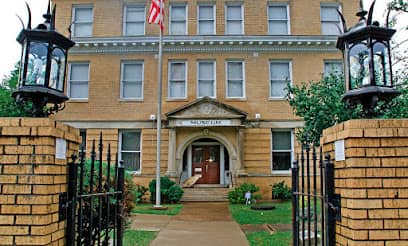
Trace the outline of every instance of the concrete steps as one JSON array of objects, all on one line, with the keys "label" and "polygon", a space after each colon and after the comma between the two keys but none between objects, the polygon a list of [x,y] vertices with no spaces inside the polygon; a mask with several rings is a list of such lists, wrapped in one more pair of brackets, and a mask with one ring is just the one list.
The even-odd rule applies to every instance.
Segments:
[{"label": "concrete steps", "polygon": [[181,200],[183,202],[227,202],[228,200],[228,193],[231,189],[230,188],[220,187],[215,187],[197,186],[199,187],[189,188],[183,188],[184,192],[183,196]]}]

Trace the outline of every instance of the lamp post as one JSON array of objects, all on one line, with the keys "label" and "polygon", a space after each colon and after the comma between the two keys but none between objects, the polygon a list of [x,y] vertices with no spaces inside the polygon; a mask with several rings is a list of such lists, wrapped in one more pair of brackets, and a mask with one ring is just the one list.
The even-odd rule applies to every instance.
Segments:
[{"label": "lamp post", "polygon": [[[22,30],[16,39],[22,46],[22,52],[20,66],[19,84],[17,90],[11,95],[19,102],[24,103],[31,102],[32,106],[31,113],[33,117],[45,117],[64,108],[60,105],[69,98],[64,94],[66,68],[68,51],[75,43],[62,35],[55,30],[55,5],[51,14],[50,9],[50,1],[49,3],[47,13],[43,15],[45,22],[32,29],[31,26],[31,12],[29,6],[27,5],[29,16],[27,27]],[[52,104],[51,108],[47,108],[47,104]]]},{"label": "lamp post", "polygon": [[343,23],[343,29],[344,33],[338,37],[337,44],[337,48],[341,50],[343,54],[346,88],[346,92],[343,96],[343,100],[350,106],[361,104],[363,108],[363,116],[369,118],[376,116],[375,109],[380,101],[387,102],[400,94],[398,91],[393,88],[392,72],[390,52],[390,40],[396,31],[387,27],[381,27],[377,21],[373,21],[372,18],[375,1],[372,4],[369,12],[363,10],[363,4],[360,0],[360,10],[356,15],[360,18],[358,23],[353,27],[347,30],[344,19],[340,12]]}]

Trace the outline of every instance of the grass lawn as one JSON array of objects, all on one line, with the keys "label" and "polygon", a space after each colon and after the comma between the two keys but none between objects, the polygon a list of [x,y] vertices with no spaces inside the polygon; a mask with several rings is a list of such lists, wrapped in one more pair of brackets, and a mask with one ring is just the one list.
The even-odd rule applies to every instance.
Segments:
[{"label": "grass lawn", "polygon": [[146,246],[150,245],[151,241],[153,241],[156,236],[157,236],[158,232],[141,231],[133,230],[126,230],[124,234],[123,243],[124,246]]},{"label": "grass lawn", "polygon": [[247,233],[246,236],[250,244],[250,245],[257,246],[286,246],[291,245],[292,239],[292,232],[288,231],[281,232],[277,232],[271,235],[270,233],[263,231],[259,232],[257,232]]},{"label": "grass lawn", "polygon": [[167,215],[177,215],[181,210],[183,206],[182,204],[168,204],[162,205],[168,208],[167,210],[156,210],[152,209],[153,205],[154,204],[137,204],[134,209],[132,209],[131,213],[148,214]]},{"label": "grass lawn", "polygon": [[276,208],[272,210],[267,210],[263,211],[259,210],[251,210],[250,206],[246,206],[241,204],[230,204],[229,208],[233,218],[240,224],[289,224],[293,222],[291,222],[292,214],[292,210],[291,201],[286,201],[281,203],[272,203]]},{"label": "grass lawn", "polygon": [[[239,204],[233,204],[229,206],[229,208],[233,218],[240,224],[291,224],[292,214],[292,206],[291,201],[287,201],[280,203],[272,203],[276,208],[272,210],[267,210],[263,211],[259,210],[253,210],[248,206],[243,205]],[[279,245],[285,246],[290,245],[292,240],[292,231],[278,231],[272,234],[266,231],[256,231],[254,232],[246,232],[246,236],[251,246],[270,246],[268,245],[281,246]]]}]

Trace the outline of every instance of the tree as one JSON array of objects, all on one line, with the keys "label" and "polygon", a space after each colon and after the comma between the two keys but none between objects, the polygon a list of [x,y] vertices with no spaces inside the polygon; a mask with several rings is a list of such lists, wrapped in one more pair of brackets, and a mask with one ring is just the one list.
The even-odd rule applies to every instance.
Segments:
[{"label": "tree", "polygon": [[342,102],[341,98],[345,91],[344,84],[344,80],[342,75],[332,75],[324,77],[319,81],[304,82],[299,85],[293,85],[288,84],[288,88],[287,99],[295,114],[303,118],[305,123],[304,128],[297,130],[296,134],[299,141],[303,142],[307,140],[316,144],[319,144],[320,137],[323,130],[338,123],[354,118],[358,118],[358,109],[350,109]]},{"label": "tree", "polygon": [[0,117],[20,117],[29,115],[27,112],[26,107],[17,104],[12,96],[12,92],[17,88],[19,72],[19,66],[17,63],[13,71],[11,71],[9,76],[5,77],[0,85]]}]

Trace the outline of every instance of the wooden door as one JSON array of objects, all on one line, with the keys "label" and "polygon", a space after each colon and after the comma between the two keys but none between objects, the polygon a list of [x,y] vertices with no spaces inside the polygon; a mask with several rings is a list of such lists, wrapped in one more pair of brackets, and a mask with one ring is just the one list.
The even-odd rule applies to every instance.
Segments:
[{"label": "wooden door", "polygon": [[200,184],[220,184],[220,145],[208,145],[206,146],[192,146],[192,175],[201,175],[201,178],[195,183]]}]

